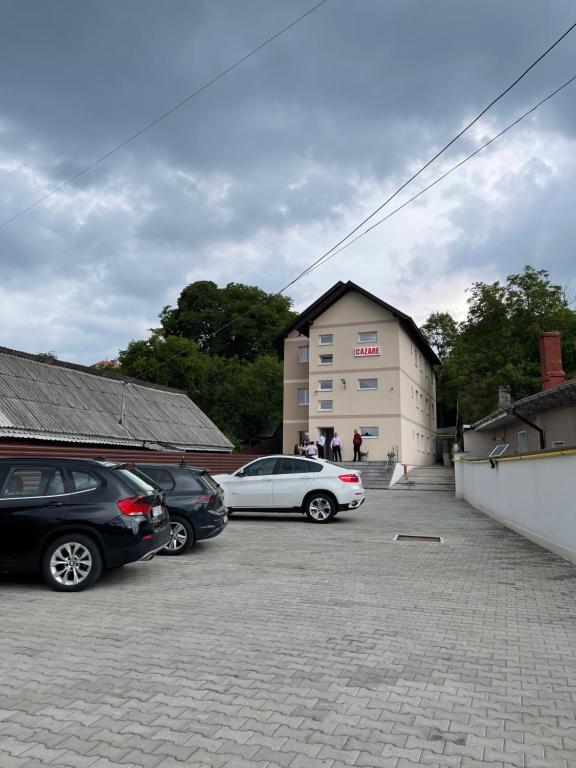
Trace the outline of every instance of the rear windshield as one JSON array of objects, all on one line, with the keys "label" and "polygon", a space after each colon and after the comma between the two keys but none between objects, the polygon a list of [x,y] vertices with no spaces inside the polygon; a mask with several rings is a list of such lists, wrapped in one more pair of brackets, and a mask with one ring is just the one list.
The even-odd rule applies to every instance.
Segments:
[{"label": "rear windshield", "polygon": [[210,490],[218,491],[220,489],[218,485],[214,479],[207,473],[202,473],[200,478],[206,485]]},{"label": "rear windshield", "polygon": [[149,477],[135,468],[118,468],[113,470],[118,473],[129,487],[138,493],[148,495],[155,490]]}]

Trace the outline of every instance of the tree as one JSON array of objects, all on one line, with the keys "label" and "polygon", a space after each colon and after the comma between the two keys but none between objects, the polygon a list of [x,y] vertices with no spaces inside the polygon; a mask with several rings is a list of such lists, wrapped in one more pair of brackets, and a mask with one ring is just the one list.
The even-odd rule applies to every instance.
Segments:
[{"label": "tree", "polygon": [[[540,390],[539,334],[543,331],[557,330],[561,332],[564,367],[569,376],[576,374],[576,314],[570,307],[562,286],[551,283],[548,271],[526,266],[522,273],[509,275],[504,283],[474,283],[470,290],[467,319],[457,329],[447,348],[439,378],[438,392],[440,401],[453,408],[457,402],[464,421],[473,422],[497,407],[498,386],[509,384],[514,400],[534,393]],[[423,329],[432,344],[435,332],[443,343],[445,326],[439,322],[437,313],[429,318]]]},{"label": "tree", "polygon": [[273,339],[296,315],[291,309],[292,301],[286,297],[268,293],[256,287],[231,282],[224,288],[220,288],[212,281],[198,281],[189,285],[182,291],[175,308],[166,306],[160,316],[164,337],[174,336],[194,340],[200,350],[211,355],[228,358],[236,357],[242,360],[254,361],[262,355],[276,354]]},{"label": "tree", "polygon": [[203,410],[237,447],[260,432],[267,425],[282,418],[282,397],[283,369],[282,364],[275,355],[264,355],[252,362],[214,356],[201,351],[195,341],[171,336],[165,339],[157,330],[147,341],[132,341],[119,357],[122,373],[156,383],[182,390]]},{"label": "tree", "polygon": [[441,360],[448,356],[452,350],[458,333],[458,327],[456,322],[448,312],[436,312],[431,314],[426,322],[420,329]]}]

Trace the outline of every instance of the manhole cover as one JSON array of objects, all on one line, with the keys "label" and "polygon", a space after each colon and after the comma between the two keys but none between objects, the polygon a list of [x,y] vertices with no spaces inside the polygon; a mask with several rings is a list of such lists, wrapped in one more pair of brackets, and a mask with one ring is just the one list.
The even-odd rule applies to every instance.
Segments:
[{"label": "manhole cover", "polygon": [[398,534],[394,537],[394,541],[410,541],[438,543],[443,543],[442,537],[436,536],[420,535],[416,535]]}]

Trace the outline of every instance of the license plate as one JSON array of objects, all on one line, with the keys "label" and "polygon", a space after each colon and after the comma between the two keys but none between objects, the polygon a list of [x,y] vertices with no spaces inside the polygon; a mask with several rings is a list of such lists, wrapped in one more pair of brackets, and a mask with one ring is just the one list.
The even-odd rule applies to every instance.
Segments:
[{"label": "license plate", "polygon": [[152,514],[153,518],[158,518],[162,516],[163,514],[163,510],[162,506],[154,506],[152,510]]}]

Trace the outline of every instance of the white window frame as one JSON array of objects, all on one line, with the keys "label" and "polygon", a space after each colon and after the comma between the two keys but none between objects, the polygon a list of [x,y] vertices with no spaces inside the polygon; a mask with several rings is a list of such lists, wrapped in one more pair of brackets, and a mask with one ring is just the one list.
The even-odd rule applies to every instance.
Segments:
[{"label": "white window frame", "polygon": [[[298,388],[297,393],[298,405],[304,407],[309,405],[309,387],[303,388]],[[306,402],[301,402],[301,396],[300,398],[301,393],[305,393],[303,399]]]},{"label": "white window frame", "polygon": [[[357,387],[358,391],[373,391],[378,389],[378,378],[374,377],[370,377],[368,378],[359,378],[357,383]],[[361,386],[361,382],[375,382],[375,386]]]},{"label": "white window frame", "polygon": [[[364,331],[362,332],[358,332],[358,344],[378,344],[378,331]],[[373,338],[368,339],[362,338],[364,336],[372,336]]]},{"label": "white window frame", "polygon": [[[358,428],[363,439],[379,439],[379,426],[362,426]],[[364,430],[368,430],[368,429],[372,430],[376,430],[376,435],[370,435],[364,434]]]},{"label": "white window frame", "polygon": [[[298,363],[304,364],[309,363],[309,346],[300,346],[298,349]],[[303,350],[306,350],[305,354],[303,354]],[[302,359],[304,357],[307,359]]]},{"label": "white window frame", "polygon": [[[324,355],[319,355],[319,360],[318,364],[322,366],[328,366],[333,365],[333,354],[328,354]],[[324,357],[331,357],[330,361],[323,362],[322,358]]]},{"label": "white window frame", "polygon": [[[319,380],[318,385],[318,392],[332,392],[333,390],[333,380],[331,379],[329,380]],[[322,386],[322,384],[329,384],[329,386],[325,387]]]},{"label": "white window frame", "polygon": [[[318,403],[318,411],[326,412],[330,412],[333,411],[333,400],[320,400]],[[323,405],[327,405],[325,404],[329,404],[329,407],[323,407]]]},{"label": "white window frame", "polygon": [[[332,346],[333,344],[333,335],[334,334],[331,333],[327,334],[320,334],[319,337],[318,344],[321,346]],[[329,337],[330,341],[324,341],[322,340]]]}]

